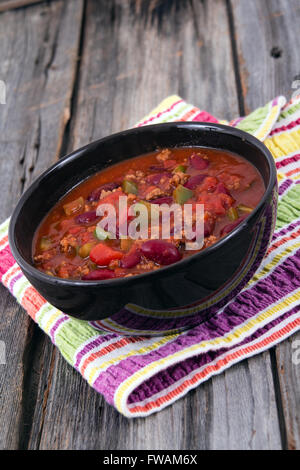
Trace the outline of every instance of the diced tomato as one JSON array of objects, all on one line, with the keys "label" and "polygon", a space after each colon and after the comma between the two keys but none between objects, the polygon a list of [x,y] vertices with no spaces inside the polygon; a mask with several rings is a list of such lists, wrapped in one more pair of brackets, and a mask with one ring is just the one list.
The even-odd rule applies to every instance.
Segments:
[{"label": "diced tomato", "polygon": [[111,248],[104,243],[99,243],[91,250],[90,255],[90,259],[95,263],[100,266],[108,266],[111,261],[120,259],[123,257],[123,253],[120,252]]},{"label": "diced tomato", "polygon": [[90,232],[84,231],[82,234],[81,232],[77,238],[77,239],[80,245],[82,245],[90,241],[94,240],[94,237],[92,232]]},{"label": "diced tomato", "polygon": [[177,161],[175,160],[165,160],[163,164],[165,166],[163,167],[167,169],[171,169],[173,168],[177,165]]},{"label": "diced tomato", "polygon": [[118,191],[116,191],[112,192],[102,199],[99,202],[98,206],[104,204],[113,204],[117,210],[118,208],[118,201],[120,197],[121,196],[125,196],[127,195],[120,190]]},{"label": "diced tomato", "polygon": [[61,219],[60,226],[60,230],[64,232],[65,231],[67,231],[72,224],[73,223],[75,223],[72,220],[68,219],[63,219],[62,221]]},{"label": "diced tomato", "polygon": [[120,196],[126,196],[125,192],[119,191],[115,191],[110,194],[104,198],[99,202],[98,206],[102,204],[111,204],[115,207],[116,211],[117,221],[117,232],[120,225],[124,223],[126,219],[124,218],[127,218],[127,223],[134,219],[134,216],[130,216],[128,215],[129,207],[129,205],[127,209],[127,213],[123,214],[119,214],[119,204],[118,204]]},{"label": "diced tomato", "polygon": [[230,196],[226,194],[222,193],[217,194],[215,193],[200,193],[197,202],[204,204],[204,209],[214,215],[220,216],[225,215],[226,211],[233,205],[234,199]]},{"label": "diced tomato", "polygon": [[79,233],[82,229],[82,227],[78,226],[72,226],[74,227],[70,227],[69,232],[69,233],[74,235]]},{"label": "diced tomato", "polygon": [[236,174],[230,173],[225,171],[223,172],[218,174],[218,179],[223,183],[224,183],[227,188],[236,190],[238,189],[242,189],[241,184],[243,187],[243,189],[248,186],[243,183],[242,185],[242,177]]},{"label": "diced tomato", "polygon": [[201,187],[201,191],[206,191],[210,193],[213,192],[216,188],[218,183],[218,179],[214,177],[209,176],[205,178],[203,183]]},{"label": "diced tomato", "polygon": [[128,206],[126,214],[125,211],[123,214],[119,214],[118,225],[118,227],[117,228],[127,220],[127,224],[135,218],[134,216],[130,216],[129,213],[130,206]]}]

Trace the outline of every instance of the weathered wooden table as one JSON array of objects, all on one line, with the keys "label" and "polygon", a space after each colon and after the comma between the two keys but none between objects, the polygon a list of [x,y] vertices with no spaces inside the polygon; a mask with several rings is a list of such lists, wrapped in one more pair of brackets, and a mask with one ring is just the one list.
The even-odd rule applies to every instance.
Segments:
[{"label": "weathered wooden table", "polygon": [[[10,214],[23,190],[44,170],[62,155],[95,139],[131,126],[169,94],[175,93],[220,117],[228,118],[244,114],[280,93],[291,97],[295,80],[300,79],[300,59],[299,36],[300,4],[298,0],[101,0],[56,0],[50,1],[0,0],[0,79],[6,83],[6,104],[0,104],[0,182],[1,186],[0,221]],[[271,350],[237,365],[210,380],[162,412],[144,419],[127,420],[111,407],[65,362],[46,336],[29,318],[1,285],[0,292],[0,338],[6,345],[6,365],[0,365],[0,449],[263,449],[300,448],[300,406],[299,388],[300,368],[291,362],[293,337]]]}]

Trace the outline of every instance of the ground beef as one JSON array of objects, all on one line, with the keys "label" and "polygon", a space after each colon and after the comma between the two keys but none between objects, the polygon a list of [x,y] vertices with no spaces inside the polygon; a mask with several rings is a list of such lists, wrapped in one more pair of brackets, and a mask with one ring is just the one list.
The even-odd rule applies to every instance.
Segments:
[{"label": "ground beef", "polygon": [[113,260],[109,263],[109,267],[110,269],[114,269],[118,267],[119,267],[120,263],[119,260],[115,259],[117,260]]},{"label": "ground beef", "polygon": [[62,278],[69,278],[72,273],[72,278],[73,276],[74,267],[72,264],[68,263],[65,261],[63,261],[59,266],[57,269],[57,275]]},{"label": "ground beef", "polygon": [[217,241],[217,237],[213,235],[209,235],[211,236],[205,238],[204,241],[204,243],[203,248],[207,248],[207,247],[212,245]]},{"label": "ground beef", "polygon": [[171,151],[169,149],[165,149],[161,151],[156,157],[156,158],[159,162],[163,162],[169,159],[171,155]]},{"label": "ground beef", "polygon": [[124,178],[125,180],[132,181],[136,182],[137,181],[137,177],[135,172],[132,170],[126,174]]},{"label": "ground beef", "polygon": [[153,261],[147,261],[146,260],[140,263],[136,266],[137,269],[150,270],[155,269],[157,267]]},{"label": "ground beef", "polygon": [[184,185],[185,181],[186,182],[189,177],[190,176],[182,172],[179,171],[175,173],[174,174],[170,180],[169,179],[169,184],[174,186],[178,186],[179,184]]},{"label": "ground beef", "polygon": [[60,241],[60,250],[62,253],[69,254],[74,254],[75,248],[77,245],[77,241],[75,237],[71,235],[69,235],[65,237]]},{"label": "ground beef", "polygon": [[162,189],[154,187],[150,187],[152,188],[146,195],[146,200],[148,200],[148,201],[156,198],[164,196],[168,194],[167,192],[162,190]]},{"label": "ground beef", "polygon": [[80,277],[85,275],[89,273],[90,269],[87,262],[87,264],[80,266],[77,267],[73,275],[80,278]]},{"label": "ground beef", "polygon": [[223,173],[218,174],[218,179],[225,185],[228,190],[236,190],[240,188],[241,182],[241,178],[237,175],[230,174],[226,172],[221,172]]},{"label": "ground beef", "polygon": [[46,252],[39,255],[34,256],[34,261],[38,263],[42,263],[52,258],[55,250],[50,250]]}]

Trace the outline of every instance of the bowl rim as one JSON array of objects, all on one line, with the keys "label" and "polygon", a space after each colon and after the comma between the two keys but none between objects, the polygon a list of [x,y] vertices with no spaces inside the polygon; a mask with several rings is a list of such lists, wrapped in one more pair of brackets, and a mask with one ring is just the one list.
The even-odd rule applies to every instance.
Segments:
[{"label": "bowl rim", "polygon": [[[54,286],[58,284],[68,287],[72,286],[89,288],[92,287],[117,287],[124,285],[140,282],[144,280],[150,280],[155,277],[162,277],[171,273],[176,270],[180,270],[189,265],[217,250],[234,237],[247,226],[256,215],[270,197],[274,187],[277,183],[277,173],[274,158],[266,146],[262,142],[252,135],[244,131],[224,124],[201,122],[181,122],[176,121],[172,122],[142,126],[115,133],[94,141],[64,156],[38,176],[21,196],[14,210],[10,219],[8,236],[10,249],[17,264],[33,277]],[[256,207],[238,226],[225,236],[209,247],[177,262],[173,264],[162,267],[160,269],[143,273],[133,276],[116,278],[104,280],[75,280],[67,279],[51,276],[39,270],[25,260],[18,249],[15,240],[15,228],[18,217],[26,200],[32,195],[45,177],[84,155],[86,151],[98,146],[100,143],[114,139],[118,139],[131,134],[139,134],[147,131],[171,128],[187,128],[216,132],[226,135],[231,135],[249,143],[258,148],[268,163],[270,174],[269,180],[262,198]]]}]

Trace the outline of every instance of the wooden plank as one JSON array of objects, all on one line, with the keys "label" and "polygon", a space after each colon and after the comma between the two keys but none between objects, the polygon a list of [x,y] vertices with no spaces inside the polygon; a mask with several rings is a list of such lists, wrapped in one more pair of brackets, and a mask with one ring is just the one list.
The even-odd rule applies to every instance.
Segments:
[{"label": "wooden plank", "polygon": [[[295,90],[292,86],[294,80],[299,78],[300,51],[294,33],[299,29],[300,11],[300,5],[298,1],[270,0],[263,2],[257,0],[250,2],[246,0],[232,0],[232,7],[240,68],[243,96],[246,110],[253,109],[280,94],[284,95],[289,99]],[[276,354],[274,367],[275,381],[278,374],[277,400],[279,408],[282,438],[284,447],[300,449],[300,411],[299,368],[292,360],[292,343],[300,338],[299,334],[276,347]],[[276,372],[276,357],[277,359],[278,372]],[[283,406],[282,417],[280,410]]]},{"label": "wooden plank", "polygon": [[14,9],[19,8],[30,6],[31,6],[37,3],[40,3],[44,0],[0,0],[0,13],[6,11]]},{"label": "wooden plank", "polygon": [[[0,69],[0,78],[6,83],[6,105],[0,105],[0,175],[1,179],[0,220],[4,220],[11,212],[21,193],[39,173],[47,168],[57,157],[60,152],[64,132],[70,112],[72,87],[75,74],[82,13],[82,0],[67,2],[61,1],[31,7],[26,9],[7,12],[0,15],[1,30],[0,51],[1,60]],[[6,365],[1,365],[0,384],[0,448],[11,449],[26,447],[39,384],[39,373],[43,366],[48,378],[53,349],[46,337],[15,302],[5,289],[1,287],[1,307],[2,319],[0,327],[0,339],[6,343]]]},{"label": "wooden plank", "polygon": [[134,125],[136,121],[146,114],[169,94],[178,93],[188,101],[195,103],[217,115],[227,118],[237,113],[235,84],[233,76],[230,45],[227,25],[223,18],[226,13],[223,0],[215,2],[213,9],[208,1],[170,0],[166,1],[156,0],[152,2],[142,1],[111,1],[109,8],[102,0],[98,2],[88,1],[88,14],[83,58],[81,66],[80,87],[78,99],[80,110],[76,118],[71,147],[76,148],[105,135]]},{"label": "wooden plank", "polygon": [[[191,102],[220,116],[228,118],[239,114],[226,6],[224,1],[146,1],[126,2],[119,0],[110,1],[109,6],[103,1],[88,1],[79,87],[71,121],[71,137],[69,149],[80,146],[105,135],[131,126],[170,93],[178,93]],[[54,371],[42,427],[35,418],[30,441],[30,448],[51,449],[188,449],[229,448],[280,448],[280,437],[270,360],[267,353],[236,366],[200,387],[163,411],[146,419],[126,420],[103,401],[58,354],[55,359]]]},{"label": "wooden plank", "polygon": [[212,432],[212,448],[224,449],[245,450],[250,449],[254,450],[281,449],[281,442],[273,380],[269,355],[264,353],[240,364],[225,372],[225,381],[220,375],[216,380],[220,381],[217,390],[217,406],[213,415]]},{"label": "wooden plank", "polygon": [[265,1],[255,0],[250,2],[246,0],[231,0],[235,26],[235,30],[243,96],[246,112],[252,110],[278,95],[282,94],[290,98],[293,92],[292,83],[299,74],[300,53],[294,32],[299,30],[300,5],[298,0],[291,0],[287,2],[283,0],[269,0]]},{"label": "wooden plank", "polygon": [[286,429],[286,447],[291,450],[300,450],[300,392],[299,388],[300,380],[299,353],[295,350],[300,349],[300,333],[298,333],[276,347],[276,355],[278,371],[280,389],[284,418]]}]

